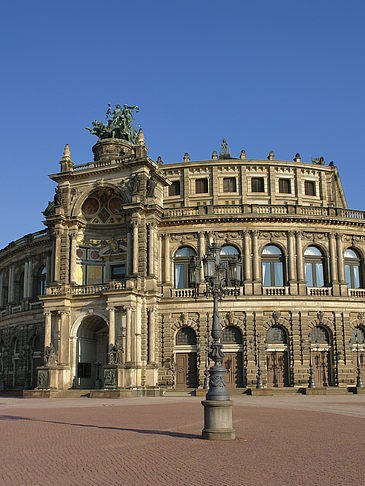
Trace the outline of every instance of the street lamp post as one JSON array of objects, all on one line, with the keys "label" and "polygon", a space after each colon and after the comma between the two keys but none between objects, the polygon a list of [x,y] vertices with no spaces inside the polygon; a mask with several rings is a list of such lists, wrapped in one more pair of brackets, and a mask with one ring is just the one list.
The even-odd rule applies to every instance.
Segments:
[{"label": "street lamp post", "polygon": [[353,347],[356,346],[357,358],[357,374],[356,387],[361,388],[363,387],[362,376],[360,358],[360,344],[364,344],[364,340],[362,339],[361,338],[360,333],[355,332],[355,335],[350,341]]},{"label": "street lamp post", "polygon": [[203,389],[208,390],[209,388],[209,335],[208,332],[205,336],[205,363],[204,378],[204,382]]},{"label": "street lamp post", "polygon": [[30,358],[30,346],[27,344],[26,344],[24,353],[25,361],[25,381],[24,388],[25,390],[29,390],[30,388],[30,362],[29,364]]},{"label": "street lamp post", "polygon": [[[226,370],[222,365],[224,354],[222,350],[223,344],[220,342],[222,333],[219,317],[218,306],[218,299],[222,299],[226,295],[225,285],[227,282],[227,272],[230,272],[229,280],[236,282],[239,278],[238,262],[234,260],[225,265],[220,262],[220,249],[214,242],[208,249],[207,256],[203,259],[204,269],[204,274],[207,287],[204,295],[213,297],[213,320],[211,334],[213,340],[209,357],[214,362],[209,371],[209,390],[206,396],[206,400],[202,402],[204,409],[204,428],[202,432],[202,437],[206,439],[222,439],[226,440],[235,438],[235,432],[232,426],[232,402],[226,388],[225,377]],[[191,281],[197,288],[200,283],[200,266],[199,262],[195,260],[189,269],[191,270],[190,277]]]},{"label": "street lamp post", "polygon": [[312,340],[310,335],[308,335],[309,343],[309,356],[310,372],[309,377],[308,388],[315,388],[314,372],[313,368],[312,351]]},{"label": "street lamp post", "polygon": [[7,352],[6,352],[4,347],[3,346],[0,352],[0,389],[1,391],[5,389],[5,359],[7,355]]}]

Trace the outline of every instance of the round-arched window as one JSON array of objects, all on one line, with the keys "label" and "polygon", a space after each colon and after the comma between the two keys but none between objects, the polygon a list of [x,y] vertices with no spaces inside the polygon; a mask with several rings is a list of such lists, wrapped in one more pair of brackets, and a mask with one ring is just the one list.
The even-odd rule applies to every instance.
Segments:
[{"label": "round-arched window", "polygon": [[352,340],[354,343],[365,344],[365,332],[363,328],[359,326],[355,328],[352,333]]},{"label": "round-arched window", "polygon": [[266,342],[269,344],[287,344],[287,335],[283,328],[282,328],[278,326],[273,326],[267,331]]},{"label": "round-arched window", "polygon": [[237,248],[231,245],[225,245],[221,247],[220,254],[223,258],[223,256],[239,256],[240,253],[239,252]]},{"label": "round-arched window", "polygon": [[184,288],[190,288],[191,286],[189,275],[189,264],[196,255],[195,250],[188,246],[184,246],[179,248],[176,252],[174,261],[175,279],[175,288],[179,289]]},{"label": "round-arched window", "polygon": [[276,286],[280,287],[284,285],[284,260],[282,252],[280,248],[275,245],[268,245],[263,248],[262,254],[262,276],[263,286],[270,287]]},{"label": "round-arched window", "polygon": [[176,345],[196,345],[196,335],[195,330],[189,327],[184,327],[180,329],[176,335]]},{"label": "round-arched window", "polygon": [[223,329],[222,336],[222,343],[227,343],[242,344],[242,332],[237,327],[233,326],[228,326]]},{"label": "round-arched window", "polygon": [[308,287],[324,287],[324,258],[322,253],[317,247],[313,246],[309,246],[304,252],[305,262],[305,277]]},{"label": "round-arched window", "polygon": [[330,337],[329,333],[325,327],[321,326],[316,326],[312,331],[310,334],[310,338],[312,343],[325,344],[330,344]]},{"label": "round-arched window", "polygon": [[360,259],[357,253],[352,249],[346,249],[344,252],[345,277],[345,278],[349,288],[360,288],[361,284]]}]

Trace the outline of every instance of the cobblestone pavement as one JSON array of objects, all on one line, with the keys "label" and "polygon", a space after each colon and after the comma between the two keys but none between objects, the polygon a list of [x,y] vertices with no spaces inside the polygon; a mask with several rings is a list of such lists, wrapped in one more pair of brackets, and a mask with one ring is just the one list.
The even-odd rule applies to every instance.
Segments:
[{"label": "cobblestone pavement", "polygon": [[364,396],[314,396],[234,397],[234,425],[237,435],[236,441],[205,441],[200,438],[203,420],[203,409],[198,398],[145,398],[116,400],[66,399],[25,400],[0,397],[0,485],[46,485],[52,486],[85,485],[207,485],[294,485],[364,485],[365,400]]}]

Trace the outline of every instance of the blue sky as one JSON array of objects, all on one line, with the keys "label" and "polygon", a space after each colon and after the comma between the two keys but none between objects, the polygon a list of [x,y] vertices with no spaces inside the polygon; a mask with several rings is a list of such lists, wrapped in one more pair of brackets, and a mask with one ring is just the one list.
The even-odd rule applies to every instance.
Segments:
[{"label": "blue sky", "polygon": [[95,119],[104,120],[107,103],[136,104],[141,108],[136,121],[143,127],[151,158],[161,155],[165,163],[181,161],[186,151],[193,160],[206,160],[214,150],[219,150],[222,138],[227,138],[233,156],[238,156],[243,147],[249,158],[265,158],[270,150],[274,150],[276,158],[290,161],[298,151],[305,162],[322,155],[327,162],[334,160],[339,169],[349,207],[363,210],[365,103],[365,2],[356,0],[258,1],[145,1],[131,2],[110,0],[106,3],[88,0],[54,2],[14,0],[1,6],[0,56],[1,66],[0,87],[1,106],[0,127],[1,159],[0,199],[1,216],[0,247],[26,234],[43,228],[41,212],[53,196],[54,184],[47,176],[58,171],[65,143],[69,143],[74,163],[84,163],[92,160],[91,147],[97,140],[84,129]]}]

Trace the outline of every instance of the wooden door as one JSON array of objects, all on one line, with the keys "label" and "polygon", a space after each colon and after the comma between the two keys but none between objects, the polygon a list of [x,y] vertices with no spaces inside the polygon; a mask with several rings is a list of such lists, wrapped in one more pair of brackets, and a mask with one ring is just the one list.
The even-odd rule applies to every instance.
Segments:
[{"label": "wooden door", "polygon": [[225,357],[223,361],[223,366],[225,367],[226,371],[225,379],[227,388],[236,388],[243,387],[243,364],[242,353],[240,352],[229,353],[225,352]]},{"label": "wooden door", "polygon": [[176,353],[176,388],[194,387],[193,388],[197,387],[197,353]]},{"label": "wooden door", "polygon": [[314,378],[316,387],[326,387],[331,385],[331,380],[330,357],[330,351],[312,351],[313,366]]},{"label": "wooden door", "polygon": [[284,387],[289,386],[288,373],[288,356],[287,351],[268,351],[267,354],[267,387]]}]

